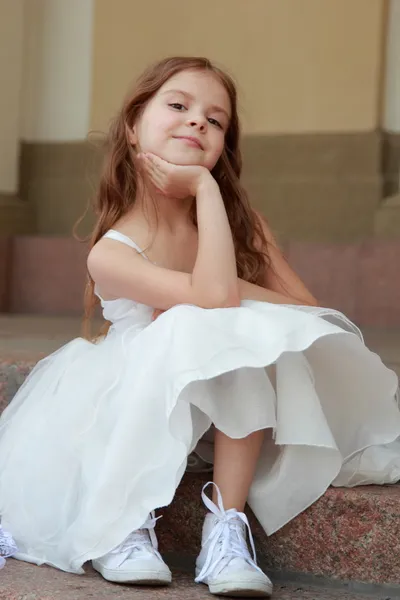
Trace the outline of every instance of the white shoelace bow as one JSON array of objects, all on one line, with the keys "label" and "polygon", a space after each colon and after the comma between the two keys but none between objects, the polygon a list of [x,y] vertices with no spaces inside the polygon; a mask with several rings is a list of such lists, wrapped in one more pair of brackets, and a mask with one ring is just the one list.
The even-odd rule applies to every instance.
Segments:
[{"label": "white shoelace bow", "polygon": [[161,516],[156,518],[154,512],[151,512],[148,518],[142,526],[137,530],[128,535],[128,537],[121,544],[111,551],[111,554],[118,554],[132,551],[136,549],[141,550],[145,546],[150,546],[155,555],[162,560],[162,558],[158,550],[158,541],[154,530],[156,523]]},{"label": "white shoelace bow", "polygon": [[[239,512],[235,509],[230,509],[225,511],[220,491],[217,485],[213,482],[209,482],[203,487],[202,494],[203,502],[210,512],[217,516],[218,520],[204,544],[210,542],[205,563],[199,574],[195,580],[198,583],[203,581],[210,575],[218,575],[230,562],[234,558],[242,558],[257,570],[262,573],[264,572],[258,567],[256,560],[256,552],[253,538],[247,516],[243,513]],[[218,506],[209,499],[205,494],[205,489],[210,485],[215,486],[217,492],[218,502]],[[253,555],[252,558],[250,554],[238,520],[242,521],[247,528]],[[214,556],[218,545],[217,557]]]}]

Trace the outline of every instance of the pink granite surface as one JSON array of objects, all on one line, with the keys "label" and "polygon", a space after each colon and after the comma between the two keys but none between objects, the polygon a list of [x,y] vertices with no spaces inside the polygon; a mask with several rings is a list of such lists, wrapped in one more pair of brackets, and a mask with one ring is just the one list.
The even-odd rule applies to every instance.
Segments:
[{"label": "pink granite surface", "polygon": [[400,255],[400,240],[371,240],[356,244],[341,244],[293,242],[288,243],[287,255],[288,261],[309,287],[321,305],[338,309],[361,326],[396,327],[400,326],[400,279],[399,275]]},{"label": "pink granite surface", "polygon": [[[289,262],[304,280],[321,304],[338,309],[362,326],[400,326],[400,280],[397,267],[400,263],[400,240],[385,241],[372,240],[361,243],[347,244],[290,242],[285,245],[285,252]],[[71,238],[62,238],[31,236],[20,236],[12,239],[12,251],[7,250],[7,260],[12,273],[11,284],[6,292],[3,275],[5,251],[0,259],[0,311],[2,299],[9,295],[9,308],[12,312],[38,314],[80,314],[83,306],[83,292],[85,283],[87,247]],[[0,257],[5,243],[4,239],[0,244]]]},{"label": "pink granite surface", "polygon": [[288,246],[287,258],[293,269],[303,278],[322,306],[332,307],[346,314],[351,320],[357,317],[356,310],[358,258],[359,250],[358,245],[350,244],[322,244],[318,245],[309,243],[293,242]]},{"label": "pink granite surface", "polygon": [[4,410],[37,362],[37,360],[42,357],[39,355],[35,358],[28,359],[8,358],[0,357],[0,414]]},{"label": "pink granite surface", "polygon": [[[344,581],[350,580],[371,583],[400,585],[400,486],[372,486],[349,489],[343,488],[330,488],[320,500],[286,526],[271,537],[267,537],[255,518],[250,514],[253,534],[255,538],[260,562],[273,572],[306,573]],[[196,555],[199,548],[202,522],[205,514],[200,498],[201,486],[207,478],[198,475],[186,474],[172,505],[160,511],[163,516],[158,525],[160,546],[164,552],[177,552],[184,555]]]},{"label": "pink granite surface", "polygon": [[395,241],[383,241],[379,243],[365,242],[360,249],[358,263],[358,278],[356,304],[356,315],[359,322],[381,327],[400,327],[400,243]]},{"label": "pink granite surface", "polygon": [[[39,567],[10,559],[0,574],[0,600],[7,600],[150,600],[209,600],[214,597],[209,594],[207,586],[193,583],[193,575],[180,571],[173,571],[173,586],[162,588],[142,588],[112,584],[104,580],[88,566],[85,575],[81,576],[66,573],[47,567]],[[280,600],[369,600],[372,596],[358,595],[338,589],[326,589],[298,584],[290,584],[276,583],[273,598]],[[389,600],[388,595],[379,597]]]},{"label": "pink granite surface", "polygon": [[86,277],[86,266],[87,246],[71,238],[62,238],[31,236],[14,237],[12,263],[12,276],[10,292],[10,311],[19,313],[32,314],[82,314],[83,296]]}]

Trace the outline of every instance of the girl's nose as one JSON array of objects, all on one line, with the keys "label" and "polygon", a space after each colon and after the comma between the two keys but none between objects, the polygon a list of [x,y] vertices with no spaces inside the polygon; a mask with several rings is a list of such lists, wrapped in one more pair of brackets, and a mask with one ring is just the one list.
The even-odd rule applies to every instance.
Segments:
[{"label": "girl's nose", "polygon": [[201,131],[204,131],[206,127],[206,120],[202,118],[192,119],[194,118],[190,119],[188,124],[189,124],[190,127],[195,128]]}]

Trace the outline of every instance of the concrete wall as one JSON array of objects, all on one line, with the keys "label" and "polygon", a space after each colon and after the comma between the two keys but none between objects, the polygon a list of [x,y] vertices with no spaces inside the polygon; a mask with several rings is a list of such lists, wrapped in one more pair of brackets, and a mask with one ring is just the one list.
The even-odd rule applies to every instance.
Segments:
[{"label": "concrete wall", "polygon": [[202,0],[200,5],[196,0],[174,3],[157,0],[96,0],[95,11],[91,128],[104,130],[110,117],[119,106],[129,84],[149,62],[171,54],[204,54],[226,67],[234,76],[240,87],[245,133],[255,134],[369,131],[375,128],[379,120],[380,85],[385,4],[383,0],[311,0]]}]

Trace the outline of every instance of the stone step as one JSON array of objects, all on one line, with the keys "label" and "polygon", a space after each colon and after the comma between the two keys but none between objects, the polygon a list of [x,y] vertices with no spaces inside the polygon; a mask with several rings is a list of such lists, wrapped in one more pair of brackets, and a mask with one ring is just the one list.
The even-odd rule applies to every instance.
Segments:
[{"label": "stone step", "polygon": [[[321,499],[272,536],[267,537],[252,513],[248,512],[259,561],[273,579],[297,579],[301,576],[309,576],[311,581],[321,577],[323,581],[352,582],[363,583],[367,586],[392,586],[400,596],[400,485],[387,486],[370,486],[351,488],[330,488]],[[178,561],[197,554],[201,537],[201,527],[205,512],[200,497],[202,485],[207,481],[209,476],[186,473],[179,487],[173,503],[165,509],[159,511],[163,516],[158,525],[161,552],[176,555]]]},{"label": "stone step", "polygon": [[[173,583],[170,587],[162,588],[143,588],[113,584],[105,581],[92,568],[87,566],[85,575],[79,576],[66,573],[44,566],[40,567],[10,559],[0,574],[0,600],[147,600],[210,600],[211,596],[206,586],[193,583],[193,572],[173,568]],[[377,592],[372,595],[368,593],[357,593],[344,588],[338,588],[315,586],[298,582],[287,583],[277,581],[275,585],[273,598],[277,600],[373,600],[390,600],[396,598],[388,593],[383,596]]]},{"label": "stone step", "polygon": [[[282,246],[289,263],[305,282],[321,305],[338,309],[362,326],[400,327],[400,283],[397,266],[400,258],[400,227],[398,233],[389,239],[373,237],[351,243],[341,243],[289,241]],[[0,311],[19,314],[28,313],[42,315],[50,314],[80,316],[83,310],[83,291],[85,286],[87,246],[67,237],[35,236],[16,236],[7,238],[0,236]],[[389,222],[394,223],[389,215]]]},{"label": "stone step", "polygon": [[[379,590],[388,598],[393,590],[400,596],[400,485],[359,487],[351,489],[332,488],[315,504],[271,537],[267,537],[253,516],[249,514],[258,552],[259,560],[275,580],[299,580],[330,582],[352,582],[353,586],[361,585],[360,589]],[[0,410],[6,406],[39,357],[52,351],[79,333],[79,321],[69,319],[15,317],[0,319]],[[204,510],[200,497],[201,488],[209,476],[186,473],[171,506],[160,511],[163,516],[158,525],[160,548],[174,563],[182,566],[195,557],[198,551]],[[43,599],[68,598],[71,589],[76,590],[77,597],[98,584],[97,577],[75,578],[54,571],[32,570],[33,581],[48,577],[51,585],[60,580],[60,591],[58,597],[55,591],[43,595]],[[380,354],[385,362],[400,370],[400,331],[369,330],[364,333],[368,345]],[[33,568],[10,560],[4,571],[0,573],[0,585],[11,585],[7,579],[20,570]],[[189,585],[183,576],[182,587],[174,597],[184,597]],[[189,595],[208,593],[198,586],[190,589]],[[120,588],[101,588],[113,590],[111,598],[118,597]],[[154,598],[161,593],[166,599],[171,591],[154,592]],[[26,600],[42,600],[42,596],[27,596]],[[24,596],[3,596],[0,592],[0,598],[25,598]],[[98,598],[109,597],[99,593]],[[301,594],[290,597],[302,598]],[[321,596],[303,596],[316,598]]]}]

